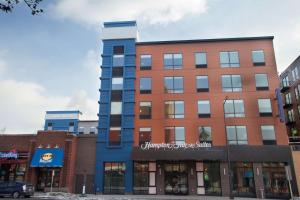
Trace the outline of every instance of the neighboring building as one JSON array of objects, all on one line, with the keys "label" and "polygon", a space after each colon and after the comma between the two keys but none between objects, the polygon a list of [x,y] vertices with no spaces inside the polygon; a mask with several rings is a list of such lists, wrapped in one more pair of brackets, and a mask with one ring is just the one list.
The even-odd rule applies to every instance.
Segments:
[{"label": "neighboring building", "polygon": [[289,139],[289,143],[293,149],[292,154],[294,163],[294,167],[297,180],[298,187],[298,191],[300,191],[300,137],[299,133],[300,129],[300,76],[300,57],[299,55],[285,71],[281,73],[280,77],[281,83],[281,89],[282,97],[285,119],[286,127]]},{"label": "neighboring building", "polygon": [[97,134],[98,132],[97,125],[98,127],[98,120],[80,120],[78,123],[78,134]]},{"label": "neighboring building", "polygon": [[[266,198],[286,198],[290,195],[284,166],[292,166],[292,160],[285,127],[277,116],[279,112],[274,93],[279,84],[273,46],[273,37],[258,37],[168,41],[138,42],[136,22],[110,22],[104,24],[102,35],[103,44],[101,85],[99,107],[99,118],[95,173],[96,193],[122,194],[126,193],[143,194],[190,194],[227,196],[231,193],[227,161],[229,156],[232,174],[232,191],[234,196],[261,197],[262,193]],[[292,182],[293,191],[297,193],[294,178]]]}]

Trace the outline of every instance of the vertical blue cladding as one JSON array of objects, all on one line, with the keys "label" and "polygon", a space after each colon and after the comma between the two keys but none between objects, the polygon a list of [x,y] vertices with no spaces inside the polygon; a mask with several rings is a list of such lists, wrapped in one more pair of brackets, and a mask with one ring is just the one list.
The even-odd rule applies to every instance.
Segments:
[{"label": "vertical blue cladding", "polygon": [[[134,92],[135,70],[135,56],[136,52],[135,45],[135,39],[112,39],[108,40],[103,40],[102,68],[100,93],[99,110],[98,138],[97,139],[96,162],[96,172],[95,189],[97,193],[103,193],[104,183],[104,162],[123,162],[126,164],[125,179],[125,193],[132,193],[133,185],[133,163],[131,159],[131,154],[133,146],[134,113]],[[117,147],[112,147],[108,145],[108,140],[110,124],[110,115],[111,87],[113,60],[113,46],[124,46],[124,55],[123,78],[122,112],[121,129],[121,145]],[[136,22],[115,22],[111,23],[104,23],[104,27],[118,27],[135,26]]]}]

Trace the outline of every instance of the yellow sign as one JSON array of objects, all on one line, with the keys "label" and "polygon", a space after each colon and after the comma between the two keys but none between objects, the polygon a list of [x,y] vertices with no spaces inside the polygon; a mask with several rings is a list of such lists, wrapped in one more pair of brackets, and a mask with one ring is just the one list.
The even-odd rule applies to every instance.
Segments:
[{"label": "yellow sign", "polygon": [[44,153],[46,154],[42,154],[41,157],[42,160],[47,161],[51,160],[53,158],[53,154],[51,153]]}]

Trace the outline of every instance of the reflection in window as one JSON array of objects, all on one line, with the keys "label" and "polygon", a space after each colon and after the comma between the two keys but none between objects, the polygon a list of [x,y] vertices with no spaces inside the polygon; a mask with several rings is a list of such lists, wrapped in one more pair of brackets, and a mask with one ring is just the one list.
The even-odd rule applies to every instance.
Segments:
[{"label": "reflection in window", "polygon": [[207,92],[209,91],[208,76],[197,76],[196,79],[197,88],[197,92]]},{"label": "reflection in window", "polygon": [[134,178],[133,183],[134,181],[134,186],[133,188],[134,194],[148,194],[149,188],[149,166],[147,162],[134,162]]},{"label": "reflection in window", "polygon": [[114,163],[106,162],[108,163],[104,163],[104,193],[107,194],[124,194],[125,190],[125,163],[119,162],[112,162]]},{"label": "reflection in window", "polygon": [[227,136],[228,144],[233,145],[241,145],[248,144],[247,135],[246,126],[226,126],[226,130]]},{"label": "reflection in window", "polygon": [[151,70],[152,62],[152,60],[151,55],[141,55],[140,58],[140,70]]},{"label": "reflection in window", "polygon": [[263,142],[264,145],[274,145],[276,144],[276,140],[274,126],[272,125],[262,125],[261,128],[261,130]]},{"label": "reflection in window", "polygon": [[198,117],[201,118],[209,118],[211,116],[210,109],[210,104],[209,100],[199,100],[198,103]]},{"label": "reflection in window", "polygon": [[140,102],[139,118],[142,119],[151,119],[152,108],[151,103],[152,102]]},{"label": "reflection in window", "polygon": [[221,194],[221,187],[220,168],[220,164],[217,162],[207,162],[207,161],[203,163],[204,174],[203,175],[205,190],[205,195],[209,195],[220,196]]},{"label": "reflection in window", "polygon": [[152,83],[151,78],[147,77],[142,77],[144,78],[140,78],[140,93],[143,94],[149,94],[151,93]]},{"label": "reflection in window", "polygon": [[121,142],[121,127],[110,127],[109,138],[109,146],[120,146]]},{"label": "reflection in window", "polygon": [[267,90],[269,89],[268,82],[267,74],[255,74],[256,90]]},{"label": "reflection in window", "polygon": [[238,92],[242,91],[242,87],[241,76],[239,75],[222,75],[222,91],[225,92]]},{"label": "reflection in window", "polygon": [[252,51],[252,57],[253,65],[256,66],[260,66],[265,65],[265,61],[264,52],[263,50],[255,50],[257,51]]},{"label": "reflection in window", "polygon": [[240,66],[239,59],[239,53],[236,51],[232,51],[230,52],[220,52],[220,61],[221,67],[225,68],[230,67],[238,67]]},{"label": "reflection in window", "polygon": [[244,101],[242,100],[226,100],[224,104],[225,116],[226,117],[245,117],[244,108]]},{"label": "reflection in window", "polygon": [[123,88],[123,78],[119,77],[120,78],[112,78],[112,90],[122,90]]},{"label": "reflection in window", "polygon": [[272,116],[272,112],[271,101],[270,99],[258,99],[258,105],[260,116]]},{"label": "reflection in window", "polygon": [[185,131],[184,127],[165,127],[165,142],[171,144],[184,144],[185,142]]},{"label": "reflection in window", "polygon": [[199,142],[203,142],[212,143],[212,134],[211,127],[209,126],[200,126],[199,128],[198,126],[199,138]]},{"label": "reflection in window", "polygon": [[198,52],[200,53],[195,53],[195,62],[196,68],[207,68],[207,64],[206,53],[204,52]]},{"label": "reflection in window", "polygon": [[166,101],[165,104],[165,117],[168,118],[184,118],[184,101]]},{"label": "reflection in window", "polygon": [[151,142],[151,128],[147,127],[142,127],[144,128],[140,128],[139,131],[139,145],[145,144],[147,142]]},{"label": "reflection in window", "polygon": [[164,85],[165,93],[183,93],[183,79],[184,81],[183,77],[164,77]]},{"label": "reflection in window", "polygon": [[164,68],[167,69],[181,69],[182,67],[182,54],[176,53],[178,54],[164,54]]},{"label": "reflection in window", "polygon": [[111,102],[111,114],[114,115],[120,115],[122,112],[122,102]]},{"label": "reflection in window", "polygon": [[120,67],[124,66],[124,55],[113,55],[113,67]]}]

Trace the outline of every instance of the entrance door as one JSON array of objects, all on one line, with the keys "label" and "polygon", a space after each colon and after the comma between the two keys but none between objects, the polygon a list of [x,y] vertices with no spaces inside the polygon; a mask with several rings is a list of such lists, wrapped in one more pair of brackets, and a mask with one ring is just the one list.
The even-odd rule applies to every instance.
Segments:
[{"label": "entrance door", "polygon": [[53,179],[53,182],[52,187],[55,188],[59,187],[60,169],[58,168],[39,168],[38,171],[38,176],[37,187],[36,187],[38,191],[44,191],[45,187],[51,187],[52,173],[53,169],[55,171]]},{"label": "entrance door", "polygon": [[188,180],[187,165],[183,163],[172,163],[168,164],[165,164],[164,168],[165,172],[165,192],[166,194],[183,195],[187,195],[188,193]]}]

